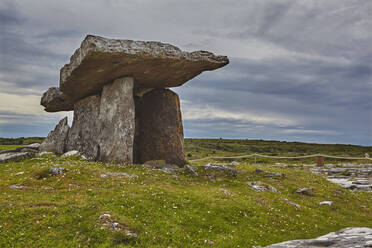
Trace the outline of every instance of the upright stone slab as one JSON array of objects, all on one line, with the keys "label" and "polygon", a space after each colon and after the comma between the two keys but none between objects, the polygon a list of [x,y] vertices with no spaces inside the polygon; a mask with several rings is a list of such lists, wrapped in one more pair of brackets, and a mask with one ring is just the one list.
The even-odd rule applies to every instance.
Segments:
[{"label": "upright stone slab", "polygon": [[177,94],[168,89],[155,89],[143,95],[143,97],[138,100],[136,112],[139,131],[135,139],[136,147],[136,162],[144,163],[144,162],[152,160],[164,160],[168,163],[183,166],[185,163],[183,147],[183,130],[179,99]]},{"label": "upright stone slab", "polygon": [[76,150],[91,160],[96,160],[98,156],[99,121],[98,121],[100,109],[100,95],[94,95],[85,98],[79,101],[74,104],[74,117],[72,126],[69,132],[67,146],[67,151]]},{"label": "upright stone slab", "polygon": [[52,151],[58,154],[63,154],[65,150],[66,146],[66,141],[69,131],[70,128],[67,123],[67,117],[65,117],[58,123],[54,130],[49,133],[47,137],[39,147],[39,151]]},{"label": "upright stone slab", "polygon": [[128,77],[117,79],[112,83],[104,86],[101,97],[99,120],[100,125],[99,128],[99,153],[98,160],[104,162],[129,163],[133,163],[133,144],[135,129],[135,109],[133,95],[133,87],[134,85],[133,78]]}]

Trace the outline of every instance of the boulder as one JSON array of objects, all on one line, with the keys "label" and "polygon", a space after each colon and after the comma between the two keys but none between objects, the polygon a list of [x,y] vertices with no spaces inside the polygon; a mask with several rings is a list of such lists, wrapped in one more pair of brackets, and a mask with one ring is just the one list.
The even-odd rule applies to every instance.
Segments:
[{"label": "boulder", "polygon": [[136,89],[176,87],[181,85],[204,71],[214,70],[226,65],[230,62],[226,56],[218,56],[206,51],[185,52],[172,45],[159,42],[149,41],[140,41],[109,39],[97,36],[87,35],[81,45],[70,58],[70,63],[65,65],[60,72],[60,90],[74,101],[76,101],[87,96],[99,93],[105,84],[113,81],[118,78],[130,76],[134,78],[136,85]]},{"label": "boulder", "polygon": [[52,87],[47,90],[43,95],[41,99],[41,105],[45,107],[44,111],[51,112],[66,111],[70,111],[74,109],[74,105],[67,95],[63,94],[58,87]]},{"label": "boulder", "polygon": [[63,154],[65,150],[66,146],[66,141],[70,128],[67,122],[67,117],[65,117],[58,123],[54,130],[49,133],[47,137],[42,143],[39,148],[39,151],[52,151],[58,154]]},{"label": "boulder", "polygon": [[79,101],[74,104],[74,116],[72,126],[69,132],[67,146],[67,151],[77,150],[90,160],[96,160],[98,157],[98,147],[99,129],[98,131],[99,124],[98,117],[99,117],[101,97],[98,95],[94,95],[85,98]]},{"label": "boulder", "polygon": [[178,95],[169,89],[156,89],[146,93],[142,98],[137,99],[136,108],[137,127],[139,131],[135,138],[135,161],[141,163],[153,160],[164,160],[168,164],[175,164],[181,166],[185,165],[183,137],[183,130],[180,106]]},{"label": "boulder", "polygon": [[135,128],[135,108],[133,94],[133,78],[125,78],[116,79],[113,83],[104,86],[101,96],[100,108],[98,120],[99,122],[99,132],[95,135],[99,136],[98,146],[99,151],[98,160],[104,162],[127,163],[133,163],[133,152]]},{"label": "boulder", "polygon": [[0,154],[0,164],[3,163],[5,163],[13,161],[18,161],[22,160],[26,158],[30,158],[34,156],[35,154],[36,153],[24,152],[16,152],[14,153],[6,153]]},{"label": "boulder", "polygon": [[326,235],[313,239],[304,239],[288,241],[271,245],[265,247],[267,248],[315,248],[319,247],[339,248],[362,247],[372,247],[372,229],[364,227],[355,227],[343,229],[339,231],[330,233]]}]

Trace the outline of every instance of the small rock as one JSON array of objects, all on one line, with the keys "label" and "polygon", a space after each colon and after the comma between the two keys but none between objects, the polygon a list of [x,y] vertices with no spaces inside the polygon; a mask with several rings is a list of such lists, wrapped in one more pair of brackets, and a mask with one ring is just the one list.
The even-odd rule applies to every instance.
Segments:
[{"label": "small rock", "polygon": [[26,172],[21,171],[23,172],[19,172],[14,175],[22,175]]},{"label": "small rock", "polygon": [[184,167],[185,171],[186,171],[191,174],[195,176],[198,176],[198,174],[194,169],[193,167],[187,164],[186,163]]},{"label": "small rock", "polygon": [[255,173],[263,173],[264,171],[264,170],[257,168],[256,168],[254,172]]},{"label": "small rock", "polygon": [[9,188],[12,189],[27,189],[27,187],[26,186],[18,185],[10,185]]},{"label": "small rock", "polygon": [[331,206],[333,203],[333,201],[323,201],[318,203],[320,204],[318,205],[326,205]]},{"label": "small rock", "polygon": [[203,168],[206,170],[211,170],[225,172],[231,173],[232,176],[236,177],[238,173],[237,170],[236,170],[224,165],[208,163],[209,164],[203,165]]},{"label": "small rock", "polygon": [[101,220],[108,218],[111,218],[111,215],[107,213],[100,215],[99,218]]},{"label": "small rock", "polygon": [[221,191],[225,194],[231,196],[232,196],[232,193],[227,190],[223,188],[221,188],[220,191]]},{"label": "small rock", "polygon": [[240,163],[236,161],[233,161],[228,165],[234,167],[240,165]]},{"label": "small rock", "polygon": [[312,195],[313,191],[313,189],[311,188],[300,188],[296,190],[296,194],[297,193],[305,195]]},{"label": "small rock", "polygon": [[34,144],[30,144],[22,147],[22,148],[26,148],[38,150],[40,146],[40,144],[38,143],[32,143]]},{"label": "small rock", "polygon": [[284,197],[281,198],[291,205],[295,206],[298,210],[299,209],[302,207],[300,205],[295,203]]},{"label": "small rock", "polygon": [[41,189],[46,190],[54,190],[55,188],[48,186],[42,186]]},{"label": "small rock", "polygon": [[133,174],[124,173],[116,172],[109,172],[105,174],[101,174],[100,176],[101,178],[112,177],[120,177],[118,178],[126,177],[133,178],[138,177],[137,175]]},{"label": "small rock", "polygon": [[54,153],[52,152],[43,151],[38,153],[39,156],[46,155],[54,155]]},{"label": "small rock", "polygon": [[259,182],[248,182],[248,185],[252,187],[253,190],[254,188],[254,190],[259,192],[270,191],[276,193],[280,193],[277,189],[272,186],[268,185],[261,185],[261,182],[257,181]]},{"label": "small rock", "polygon": [[267,178],[272,178],[277,177],[275,178],[282,177],[286,176],[282,173],[278,172],[274,172],[266,174],[263,176]]},{"label": "small rock", "polygon": [[60,167],[53,167],[55,168],[51,168],[50,167],[49,172],[52,176],[56,176],[64,173],[68,171],[67,169]]},{"label": "small rock", "polygon": [[33,157],[34,155],[34,153],[26,152],[17,152],[15,153],[6,153],[0,154],[0,164],[3,163],[5,163],[13,161],[19,161],[24,159]]},{"label": "small rock", "polygon": [[67,158],[65,157],[79,156],[80,154],[80,152],[75,150],[71,150],[73,151],[69,151],[63,154],[62,157]]}]

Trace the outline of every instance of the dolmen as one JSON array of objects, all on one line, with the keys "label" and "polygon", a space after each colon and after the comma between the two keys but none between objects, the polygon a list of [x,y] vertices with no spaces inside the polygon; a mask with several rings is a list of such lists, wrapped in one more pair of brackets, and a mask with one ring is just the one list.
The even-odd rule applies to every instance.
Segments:
[{"label": "dolmen", "polygon": [[204,71],[211,71],[227,65],[229,61],[226,56],[218,56],[206,51],[185,52],[172,45],[159,42],[110,39],[92,35],[88,35],[70,58],[70,63],[65,65],[60,71],[60,86],[50,88],[42,95],[41,102],[47,112],[74,111],[74,116],[71,128],[67,125],[67,117],[61,120],[56,127],[48,136],[40,147],[40,151],[53,151],[60,154],[73,150],[77,150],[87,158],[96,161],[118,163],[144,163],[148,161],[160,160],[183,167],[185,163],[183,144],[183,128],[180,107],[180,103],[178,95],[168,88],[180,86]]}]

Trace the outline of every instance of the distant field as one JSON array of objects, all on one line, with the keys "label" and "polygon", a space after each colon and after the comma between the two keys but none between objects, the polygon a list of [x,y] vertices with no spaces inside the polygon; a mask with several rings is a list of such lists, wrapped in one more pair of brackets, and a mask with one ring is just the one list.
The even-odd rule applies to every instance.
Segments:
[{"label": "distant field", "polygon": [[[320,144],[296,142],[275,141],[255,140],[220,139],[185,139],[185,155],[187,160],[191,160],[201,158],[213,156],[235,156],[255,153],[274,156],[298,156],[316,154],[320,153],[330,155],[350,157],[364,157],[366,152],[372,156],[372,146],[363,146],[339,144]],[[0,138],[0,150],[9,149],[13,149],[19,146],[34,143],[41,143],[44,137],[31,137],[29,138],[18,138],[14,139],[6,138]],[[281,162],[286,163],[315,163],[315,158],[303,159],[279,159],[257,158],[238,159],[243,162],[260,164]],[[351,162],[368,163],[371,161],[365,160],[351,160],[333,159],[327,158],[325,162],[330,163]],[[230,161],[233,159],[226,159],[225,160]]]}]

